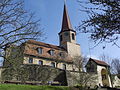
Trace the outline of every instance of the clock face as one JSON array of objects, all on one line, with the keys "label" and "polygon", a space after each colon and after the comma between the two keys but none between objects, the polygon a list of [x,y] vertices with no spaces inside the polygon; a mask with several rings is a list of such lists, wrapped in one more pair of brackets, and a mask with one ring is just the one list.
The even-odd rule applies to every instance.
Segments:
[{"label": "clock face", "polygon": [[66,36],[68,36],[68,33],[66,32],[63,34]]}]

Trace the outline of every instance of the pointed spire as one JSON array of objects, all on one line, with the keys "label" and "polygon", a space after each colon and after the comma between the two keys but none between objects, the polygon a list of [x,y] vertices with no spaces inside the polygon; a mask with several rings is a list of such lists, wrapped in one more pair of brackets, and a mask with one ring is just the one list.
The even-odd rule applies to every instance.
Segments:
[{"label": "pointed spire", "polygon": [[67,10],[66,5],[64,0],[64,7],[63,16],[62,25],[61,32],[67,30],[73,30],[72,27],[69,16],[68,17],[68,13]]}]

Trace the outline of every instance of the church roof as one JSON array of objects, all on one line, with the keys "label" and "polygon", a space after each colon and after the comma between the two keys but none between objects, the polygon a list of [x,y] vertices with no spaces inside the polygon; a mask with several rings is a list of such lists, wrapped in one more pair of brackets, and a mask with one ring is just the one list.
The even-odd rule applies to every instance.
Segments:
[{"label": "church roof", "polygon": [[65,50],[65,49],[59,46],[54,45],[41,42],[33,40],[28,40],[27,43],[35,44],[38,45],[50,48],[60,50]]},{"label": "church roof", "polygon": [[64,3],[64,7],[63,16],[62,25],[61,32],[68,30],[73,30],[70,20],[67,10],[66,5]]},{"label": "church roof", "polygon": [[106,62],[94,59],[90,58],[89,60],[94,61],[96,64],[104,66],[109,66]]},{"label": "church roof", "polygon": [[[36,57],[48,59],[53,60],[57,60],[61,62],[65,62],[72,63],[72,59],[71,58],[68,54],[67,51],[60,47],[55,45],[45,43],[33,40],[29,40],[27,41],[22,45],[25,46],[24,54],[27,55],[33,56]],[[38,48],[42,48],[43,49],[43,53],[41,54],[38,53]],[[50,55],[50,51],[53,50],[54,51],[54,55]],[[62,53],[62,56],[59,54]]]}]

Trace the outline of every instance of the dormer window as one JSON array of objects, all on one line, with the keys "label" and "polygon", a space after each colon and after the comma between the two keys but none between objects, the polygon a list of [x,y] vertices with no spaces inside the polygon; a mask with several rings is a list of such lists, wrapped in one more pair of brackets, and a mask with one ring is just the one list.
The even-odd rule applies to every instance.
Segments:
[{"label": "dormer window", "polygon": [[38,48],[37,50],[39,54],[42,54],[43,53],[43,49],[42,48]]},{"label": "dormer window", "polygon": [[72,40],[75,40],[75,36],[73,32],[72,35]]},{"label": "dormer window", "polygon": [[49,52],[52,57],[54,54],[54,50],[50,50]]}]

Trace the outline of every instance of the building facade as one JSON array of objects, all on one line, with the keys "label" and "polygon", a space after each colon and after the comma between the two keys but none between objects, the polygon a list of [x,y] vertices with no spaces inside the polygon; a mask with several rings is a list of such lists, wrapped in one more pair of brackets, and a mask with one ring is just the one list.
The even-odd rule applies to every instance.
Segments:
[{"label": "building facade", "polygon": [[86,69],[87,73],[92,73],[90,74],[94,73],[92,74],[97,75],[97,80],[96,85],[101,86],[105,86],[112,87],[111,79],[110,75],[111,77],[110,72],[110,67],[106,62],[94,59],[90,58],[87,64],[86,65]]},{"label": "building facade", "polygon": [[[63,18],[62,22],[62,26],[60,32],[58,33],[59,37],[59,46],[46,43],[33,40],[29,40],[23,43],[19,46],[11,45],[6,51],[6,56],[9,60],[5,60],[3,64],[3,65],[5,68],[10,66],[9,59],[10,60],[13,60],[16,66],[17,66],[17,61],[19,65],[20,65],[21,71],[23,67],[25,67],[25,71],[29,73],[25,74],[27,75],[25,79],[28,81],[35,80],[42,82],[41,81],[49,82],[49,81],[53,82],[56,81],[60,83],[62,85],[68,85],[66,74],[65,70],[66,71],[76,71],[74,63],[73,65],[74,59],[74,57],[78,56],[82,56],[81,55],[80,45],[76,43],[76,32],[72,27],[69,16],[67,10],[65,3],[64,5]],[[7,81],[12,80],[19,81],[21,76],[12,75],[9,77],[10,76],[6,76],[7,77]],[[18,72],[17,71],[13,72],[14,73]],[[43,73],[46,75],[41,75]],[[5,76],[5,74],[4,75],[1,76]],[[14,78],[17,77],[16,79]],[[46,79],[43,78],[48,78]],[[7,72],[6,70],[5,72]],[[21,62],[18,62],[19,61]],[[63,79],[65,80],[62,80]]]},{"label": "building facade", "polygon": [[[21,65],[27,65],[24,67],[28,67],[29,65],[29,68],[28,72],[31,73],[31,76],[26,76],[30,79],[26,79],[33,81],[33,80],[39,81],[44,80],[48,82],[51,81],[57,81],[61,83],[61,85],[69,85],[74,86],[76,83],[77,82],[73,79],[72,78],[70,74],[76,74],[76,77],[79,73],[76,71],[74,63],[74,57],[78,56],[82,57],[81,52],[80,46],[76,41],[76,32],[73,28],[71,24],[69,16],[67,10],[65,3],[64,5],[63,18],[62,22],[62,26],[60,32],[58,33],[59,37],[59,46],[54,45],[41,42],[33,40],[29,40],[25,42],[19,46],[20,53],[16,50],[17,46],[12,46],[14,47],[13,50],[9,49],[7,51],[7,56],[5,57],[9,57],[11,55],[16,58],[14,54],[18,54],[17,55],[17,57],[22,57]],[[105,62],[93,59],[91,59],[91,57],[86,66],[86,69],[87,73],[83,72],[81,72],[82,75],[86,74],[93,75],[97,76],[96,83],[94,83],[94,87],[96,85],[107,86],[112,87],[109,70],[109,65],[106,63]],[[5,68],[8,62],[6,61],[5,60],[3,65]],[[47,76],[40,76],[42,73],[46,75]],[[43,79],[48,76],[49,76],[49,79]],[[35,67],[36,68],[31,68],[34,64]],[[18,80],[20,80],[19,77],[22,77],[18,75]],[[3,69],[1,71],[0,69],[0,74],[1,74]],[[34,70],[32,72],[31,69],[32,69]],[[13,79],[10,76],[11,80]],[[38,70],[38,71],[35,70],[39,69]],[[30,69],[31,72],[29,72]],[[89,83],[92,84],[92,82]],[[13,54],[11,54],[12,52]],[[48,73],[47,71],[48,69]],[[118,83],[117,81],[116,83]],[[19,58],[18,59],[19,61]],[[36,79],[37,77],[37,80]]]}]

